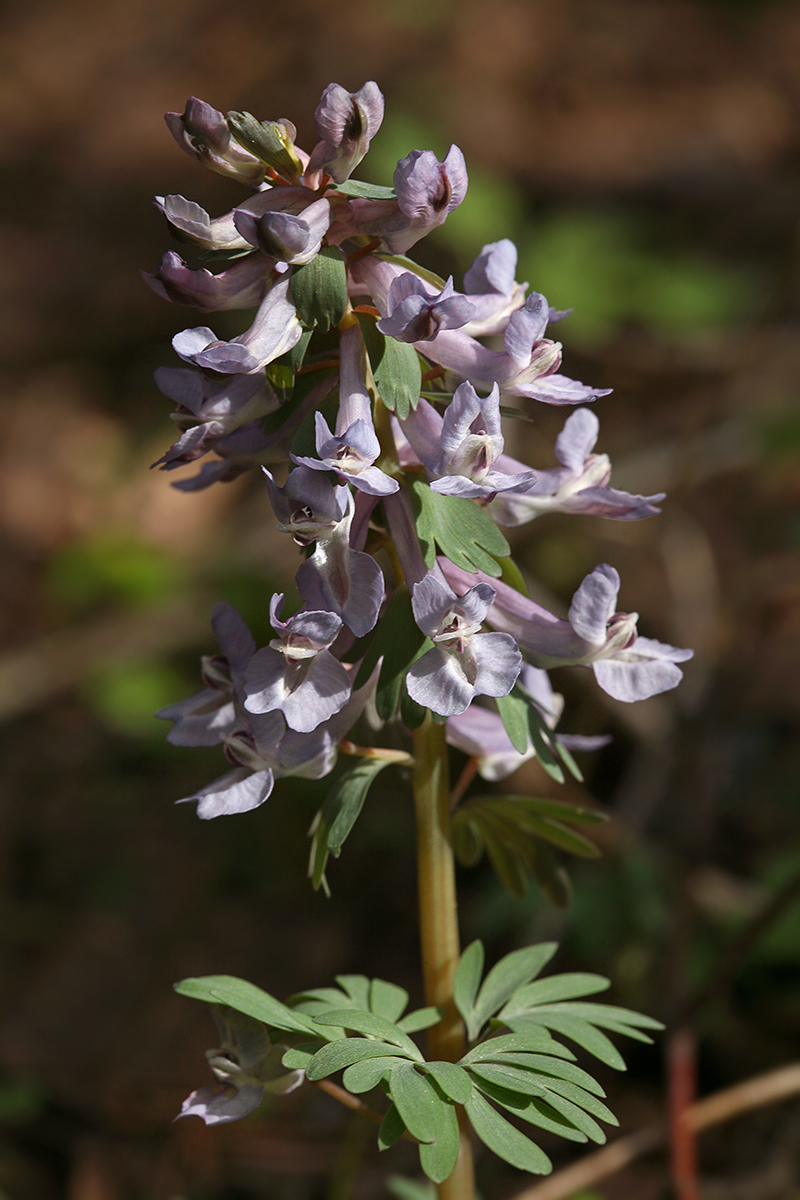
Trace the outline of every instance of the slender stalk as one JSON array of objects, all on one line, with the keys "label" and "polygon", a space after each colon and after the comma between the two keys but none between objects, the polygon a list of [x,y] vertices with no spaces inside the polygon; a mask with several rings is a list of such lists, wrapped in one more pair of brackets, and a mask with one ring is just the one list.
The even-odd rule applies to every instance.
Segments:
[{"label": "slender stalk", "polygon": [[[443,1020],[429,1031],[429,1052],[433,1060],[457,1061],[464,1052],[465,1038],[463,1023],[453,1001],[453,985],[459,954],[457,904],[450,818],[448,764],[444,725],[435,724],[429,712],[414,736],[414,757],[413,779],[417,834],[419,916],[423,977],[426,1003],[443,1008]],[[472,1200],[475,1192],[471,1149],[464,1114],[460,1111],[461,1136],[458,1160],[451,1176],[437,1187],[438,1200]]]}]

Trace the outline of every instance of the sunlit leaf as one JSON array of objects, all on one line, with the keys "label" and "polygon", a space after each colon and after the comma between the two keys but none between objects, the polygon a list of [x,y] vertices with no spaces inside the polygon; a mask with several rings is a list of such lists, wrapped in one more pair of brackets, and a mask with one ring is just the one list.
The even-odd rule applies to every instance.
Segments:
[{"label": "sunlit leaf", "polygon": [[552,1163],[540,1148],[501,1116],[476,1090],[465,1107],[478,1138],[501,1158],[521,1170],[536,1174],[548,1174],[552,1169]]},{"label": "sunlit leaf", "polygon": [[225,1005],[263,1022],[267,1026],[281,1030],[325,1037],[330,1036],[316,1029],[313,1023],[303,1015],[294,1012],[275,998],[248,982],[232,976],[219,975],[189,978],[175,984],[175,990],[180,994],[208,1002]]}]

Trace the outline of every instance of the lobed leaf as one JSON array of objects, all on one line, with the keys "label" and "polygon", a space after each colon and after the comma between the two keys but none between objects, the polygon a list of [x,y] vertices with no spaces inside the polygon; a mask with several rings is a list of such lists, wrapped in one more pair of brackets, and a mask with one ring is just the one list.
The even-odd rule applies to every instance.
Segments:
[{"label": "lobed leaf", "polygon": [[561,1113],[548,1104],[546,1100],[536,1097],[524,1097],[484,1080],[479,1085],[480,1091],[517,1117],[570,1141],[584,1143],[589,1140],[586,1133],[578,1129]]},{"label": "lobed leaf", "polygon": [[[534,982],[527,983],[511,996],[500,1016],[513,1015],[541,1006],[607,990],[610,985],[609,980],[596,974],[570,972],[551,976]],[[597,1009],[601,1014],[605,1006],[593,1005],[592,1010]]]},{"label": "lobed leaf", "polygon": [[550,941],[511,952],[498,962],[488,973],[476,997],[472,1016],[478,1031],[488,1019],[496,1014],[513,994],[536,977],[557,951],[557,944]]},{"label": "lobed leaf", "polygon": [[398,1046],[365,1038],[345,1038],[325,1045],[314,1056],[307,1066],[307,1078],[313,1082],[345,1069],[354,1063],[367,1058],[398,1057]]},{"label": "lobed leaf", "polygon": [[412,345],[384,335],[376,326],[375,318],[367,313],[357,313],[371,369],[380,398],[385,407],[396,414],[399,420],[405,420],[411,410],[419,404],[422,374],[419,357]]},{"label": "lobed leaf", "polygon": [[369,1059],[364,1059],[352,1064],[344,1070],[342,1079],[344,1087],[353,1094],[359,1094],[367,1092],[376,1087],[398,1061],[396,1055]]},{"label": "lobed leaf", "polygon": [[380,1039],[397,1047],[419,1063],[425,1060],[414,1042],[393,1023],[374,1013],[352,1009],[342,1009],[319,1015],[313,1019],[316,1025],[333,1025],[357,1032],[365,1036]]},{"label": "lobed leaf", "polygon": [[454,1003],[468,1027],[480,985],[484,962],[484,950],[481,942],[477,940],[472,942],[462,954],[458,964],[454,980]]},{"label": "lobed leaf", "polygon": [[442,1126],[439,1134],[433,1143],[420,1143],[419,1154],[422,1168],[429,1179],[435,1183],[440,1183],[452,1173],[458,1157],[460,1136],[459,1124],[453,1105],[445,1104],[442,1110]]},{"label": "lobed leaf", "polygon": [[479,1139],[500,1157],[519,1169],[536,1174],[548,1174],[552,1169],[552,1163],[540,1148],[501,1116],[478,1091],[473,1091],[471,1098],[465,1106],[468,1116]]},{"label": "lobed leaf", "polygon": [[468,1073],[459,1065],[447,1062],[436,1061],[426,1063],[424,1068],[435,1081],[448,1098],[455,1102],[462,1104],[466,1103],[472,1091],[472,1082]]},{"label": "lobed leaf", "polygon": [[529,743],[527,702],[517,695],[511,693],[504,697],[497,697],[495,702],[506,732],[514,748],[521,754],[527,753]]},{"label": "lobed leaf", "polygon": [[431,1027],[439,1022],[442,1018],[442,1010],[437,1007],[429,1006],[411,1012],[396,1023],[398,1028],[407,1033],[414,1033]]},{"label": "lobed leaf", "polygon": [[421,1142],[434,1142],[440,1135],[444,1122],[444,1109],[448,1107],[447,1102],[441,1098],[428,1078],[417,1071],[413,1063],[406,1062],[395,1065],[389,1076],[389,1092],[400,1117],[408,1131]]},{"label": "lobed leaf", "polygon": [[369,992],[369,1010],[393,1023],[397,1022],[406,1008],[409,998],[408,992],[403,988],[390,982],[375,978],[371,981]]},{"label": "lobed leaf", "polygon": [[303,1015],[294,1012],[275,998],[248,982],[233,976],[218,975],[189,978],[175,984],[175,990],[180,994],[212,1003],[221,1004],[259,1020],[271,1028],[291,1032],[318,1034],[321,1038],[328,1036],[315,1029],[313,1023]]},{"label": "lobed leaf", "polygon": [[457,566],[473,574],[480,570],[493,577],[498,577],[502,570],[497,559],[509,556],[510,548],[505,538],[489,515],[471,499],[445,495],[435,492],[421,478],[410,481],[409,489],[423,555],[428,566],[433,568],[438,544],[442,554]]},{"label": "lobed leaf", "polygon": [[378,1135],[378,1145],[380,1150],[388,1149],[398,1141],[406,1132],[406,1128],[395,1105],[393,1103],[387,1111],[379,1128]]},{"label": "lobed leaf", "polygon": [[307,328],[315,328],[324,333],[341,322],[347,309],[348,295],[346,266],[341,251],[335,246],[324,246],[310,262],[294,268],[291,281],[291,293],[299,318]]}]

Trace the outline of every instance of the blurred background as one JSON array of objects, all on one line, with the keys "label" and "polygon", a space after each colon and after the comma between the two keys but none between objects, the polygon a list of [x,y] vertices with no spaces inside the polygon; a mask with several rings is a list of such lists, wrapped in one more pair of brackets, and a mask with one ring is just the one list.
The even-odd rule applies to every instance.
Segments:
[{"label": "blurred background", "polygon": [[[800,225],[800,5],[752,0],[389,0],[348,4],[127,0],[35,0],[3,8],[0,89],[2,360],[0,671],[0,1195],[5,1200],[229,1200],[342,1198],[351,1160],[366,1154],[354,1197],[384,1196],[386,1172],[415,1174],[414,1154],[378,1157],[373,1139],[324,1096],[304,1089],[223,1130],[172,1119],[186,1093],[209,1082],[203,1053],[217,1038],[205,1006],[173,996],[172,981],[193,973],[241,973],[280,997],[352,970],[404,982],[419,1003],[411,810],[398,777],[373,793],[322,897],[306,883],[307,828],[326,790],[283,783],[264,810],[207,824],[172,802],[223,771],[220,753],[169,748],[153,711],[198,689],[198,654],[214,651],[208,616],[218,598],[237,604],[264,640],[268,598],[296,569],[257,477],[184,495],[150,465],[172,441],[168,404],[151,381],[175,331],[206,319],[160,301],[140,279],[172,244],[151,197],[181,192],[218,215],[241,199],[241,190],[180,154],[161,117],[195,94],[217,107],[294,120],[300,146],[314,147],[313,111],[324,86],[379,81],[388,116],[359,174],[381,183],[410,149],[462,147],[471,176],[466,203],[415,255],[456,282],[484,243],[510,235],[521,249],[517,277],[575,313],[562,328],[566,373],[615,390],[596,405],[616,487],[669,494],[661,518],[633,523],[550,516],[516,533],[517,560],[558,607],[598,561],[620,569],[622,610],[639,612],[641,632],[697,651],[680,689],[631,708],[608,699],[587,670],[553,673],[567,700],[566,731],[613,734],[612,745],[583,761],[587,785],[559,787],[529,764],[511,788],[595,803],[613,816],[598,836],[602,859],[568,864],[575,898],[562,912],[532,889],[522,901],[507,896],[485,863],[462,875],[464,941],[485,938],[491,959],[532,939],[560,939],[556,968],[608,973],[611,999],[674,1022],[692,1004],[704,1095],[798,1057],[800,1038],[800,868],[797,716],[800,697],[800,416]],[[789,1200],[800,1195],[800,1108],[784,1103],[703,1135],[700,1162],[705,1200]],[[602,1075],[626,1132],[665,1111],[662,1047],[634,1050],[628,1076]],[[582,1195],[583,1200],[654,1200],[670,1196],[666,1159],[656,1154]],[[546,468],[564,413],[537,406],[535,423],[508,430],[508,450]],[[510,1195],[525,1182],[488,1156],[479,1169],[484,1196]],[[240,331],[237,313],[210,320],[221,336]],[[577,1156],[573,1148],[546,1143],[559,1166]]]}]

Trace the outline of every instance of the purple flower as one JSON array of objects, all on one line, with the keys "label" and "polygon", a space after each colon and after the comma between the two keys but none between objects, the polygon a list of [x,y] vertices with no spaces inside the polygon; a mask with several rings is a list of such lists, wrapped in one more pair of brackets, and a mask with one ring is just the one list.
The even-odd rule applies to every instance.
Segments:
[{"label": "purple flower", "polygon": [[371,412],[372,404],[362,373],[363,346],[358,325],[353,325],[342,333],[340,341],[340,366],[339,381],[340,395],[335,435],[320,412],[315,415],[317,458],[292,455],[292,461],[315,470],[335,470],[342,482],[346,480],[358,489],[374,496],[383,496],[397,491],[399,483],[373,464],[382,451],[373,425]]},{"label": "purple flower", "polygon": [[279,616],[284,596],[274,595],[270,605],[271,624],[280,636],[255,654],[247,666],[244,679],[246,695],[244,706],[249,713],[282,712],[289,728],[304,733],[309,733],[343,707],[350,695],[351,685],[347,671],[328,650],[342,628],[342,617],[327,611],[301,611],[287,622],[280,621]]},{"label": "purple flower", "polygon": [[221,273],[215,274],[205,269],[195,270],[189,269],[177,253],[170,251],[165,254],[160,265],[153,274],[142,272],[144,279],[155,292],[171,302],[186,304],[207,311],[251,308],[261,304],[274,263],[261,255],[253,255],[238,261]]},{"label": "purple flower", "polygon": [[235,766],[232,771],[179,801],[183,803],[197,801],[197,816],[205,820],[220,816],[248,812],[260,806],[270,796],[277,778],[293,775],[311,779],[322,778],[332,770],[337,758],[338,744],[361,714],[377,681],[379,666],[363,687],[353,692],[345,705],[330,718],[306,734],[287,728],[284,718],[277,710],[261,714],[250,713],[237,705],[237,727],[223,738],[226,755]]},{"label": "purple flower", "polygon": [[235,699],[241,700],[244,671],[255,651],[255,643],[249,630],[239,613],[228,604],[220,601],[212,612],[212,627],[222,652],[222,656],[204,656],[201,661],[205,689],[192,697],[161,709],[155,716],[175,722],[167,737],[169,742],[177,746],[211,746],[221,742],[237,723]]},{"label": "purple flower", "polygon": [[[491,505],[492,514],[499,523],[506,526],[518,526],[544,513],[554,511],[599,515],[620,520],[635,520],[655,515],[660,511],[655,505],[665,498],[663,493],[648,496],[634,495],[609,487],[611,465],[608,456],[591,453],[599,433],[599,420],[591,410],[580,408],[570,415],[556,441],[555,450],[562,467],[536,473],[534,482],[524,490],[498,497]],[[503,465],[523,467],[508,458]]]},{"label": "purple flower", "polygon": [[181,358],[200,367],[225,374],[251,373],[262,368],[296,345],[302,335],[302,327],[293,304],[288,299],[289,279],[284,277],[273,285],[262,302],[251,327],[246,333],[228,342],[219,341],[211,329],[204,327],[184,330],[173,338],[173,348]]},{"label": "purple flower", "polygon": [[[621,579],[615,569],[603,563],[586,577],[574,595],[567,620],[561,620],[501,581],[491,581],[496,596],[486,619],[491,625],[512,635],[537,666],[548,668],[563,665],[590,665],[600,686],[615,699],[628,702],[644,699],[676,687],[683,674],[676,664],[691,659],[693,651],[669,646],[637,634],[638,615],[614,612]],[[442,559],[439,564],[449,583],[455,587],[471,584],[474,577]]]},{"label": "purple flower", "polygon": [[330,202],[326,199],[314,199],[314,193],[303,187],[272,188],[263,196],[256,212],[246,205],[233,211],[233,222],[237,230],[249,245],[256,247],[275,260],[294,265],[309,263],[319,252],[322,240],[330,226]]},{"label": "purple flower", "polygon": [[265,173],[265,165],[232,139],[225,115],[201,100],[193,97],[188,100],[184,114],[166,113],[165,120],[178,145],[190,155],[214,171],[231,177],[256,188],[262,181]]},{"label": "purple flower", "polygon": [[[512,745],[498,712],[472,704],[465,712],[449,718],[447,722],[447,741],[465,753],[478,759],[478,773],[487,781],[503,780],[525,762],[537,755],[529,740],[526,752],[521,753]],[[519,680],[551,731],[555,729],[564,707],[564,697],[553,692],[547,672],[523,662]],[[554,739],[569,749],[580,751],[595,750],[609,743],[609,736],[554,735]]]},{"label": "purple flower", "polygon": [[340,522],[347,517],[349,491],[346,484],[334,486],[327,478],[315,470],[305,466],[297,466],[289,475],[286,483],[282,488],[278,487],[269,471],[264,468],[271,503],[278,522],[278,531],[290,533],[297,545],[306,546],[320,539],[325,539],[331,536]]},{"label": "purple flower", "polygon": [[304,1071],[283,1068],[282,1059],[287,1049],[286,1045],[272,1043],[266,1027],[260,1022],[235,1010],[213,1004],[212,1011],[220,1036],[221,1046],[206,1053],[207,1060],[219,1086],[195,1090],[183,1103],[179,1117],[199,1115],[209,1126],[240,1119],[259,1107],[265,1093],[286,1094],[300,1085],[304,1079]]},{"label": "purple flower", "polygon": [[446,218],[465,198],[468,180],[463,154],[455,145],[451,147],[444,161],[440,163],[433,152],[415,150],[399,162],[394,173],[394,183],[397,200],[383,200],[353,199],[350,208],[353,232],[383,239],[392,254],[403,254],[418,241],[444,222]]},{"label": "purple flower", "polygon": [[589,401],[608,393],[609,389],[595,389],[557,373],[561,360],[561,345],[543,336],[547,323],[564,315],[554,312],[542,295],[533,292],[522,307],[511,313],[504,331],[504,352],[489,350],[463,330],[441,330],[434,340],[416,345],[420,352],[433,361],[472,380],[499,384],[503,392],[552,404],[572,404]]},{"label": "purple flower", "polygon": [[480,398],[468,381],[458,387],[442,421],[431,406],[422,401],[400,426],[423,464],[433,477],[432,490],[445,494],[476,498],[486,498],[509,489],[520,490],[530,487],[535,477],[531,471],[510,475],[494,470],[494,463],[504,448],[499,405],[499,390],[496,384],[488,397]]},{"label": "purple flower", "polygon": [[332,83],[325,89],[315,113],[316,126],[322,140],[312,152],[307,174],[323,170],[337,183],[344,182],[367,153],[371,141],[383,121],[384,100],[377,83],[370,81],[351,94],[338,84]]},{"label": "purple flower", "polygon": [[527,285],[515,282],[515,276],[518,256],[516,247],[508,238],[497,242],[485,245],[463,277],[465,292],[473,306],[473,315],[463,328],[463,332],[475,338],[503,333],[507,325],[510,315],[522,306]]},{"label": "purple flower", "polygon": [[410,343],[428,340],[436,336],[440,329],[458,328],[465,325],[474,314],[474,306],[467,297],[454,293],[452,275],[439,293],[433,293],[418,276],[409,271],[394,279],[389,289],[387,306],[389,315],[378,322],[378,328],[386,335]]},{"label": "purple flower", "polygon": [[178,409],[171,414],[172,419],[183,432],[179,439],[156,464],[169,471],[201,457],[238,429],[276,410],[280,404],[263,372],[212,379],[198,370],[183,368],[159,368],[155,374],[156,384],[162,392],[178,404]]},{"label": "purple flower", "polygon": [[494,597],[493,587],[481,582],[458,598],[444,586],[433,572],[428,572],[422,581],[413,585],[412,604],[416,624],[434,643],[433,648],[414,663],[407,675],[407,688],[411,698],[440,715],[449,716],[464,712],[475,695],[505,696],[509,693],[519,673],[522,659],[514,639],[504,634],[481,634],[479,630]]},{"label": "purple flower", "polygon": [[344,519],[336,525],[330,534],[317,540],[313,555],[302,564],[297,573],[296,582],[305,606],[313,610],[325,610],[337,613],[356,637],[361,637],[375,627],[385,592],[384,578],[380,566],[370,554],[352,548],[350,544],[350,531],[355,509],[352,493],[348,493],[348,508]]}]

